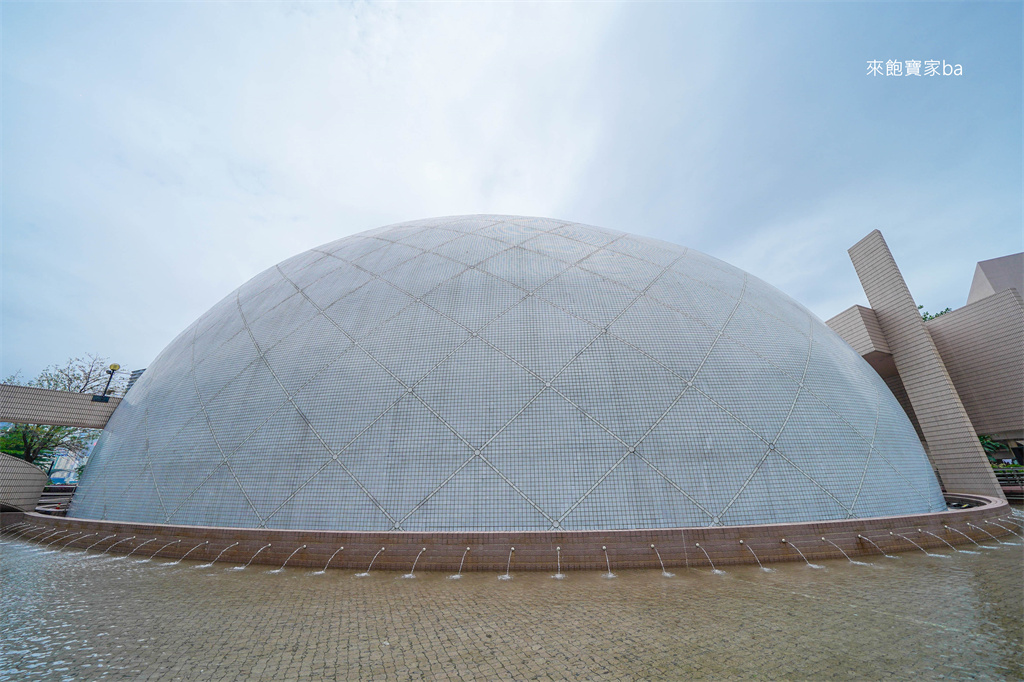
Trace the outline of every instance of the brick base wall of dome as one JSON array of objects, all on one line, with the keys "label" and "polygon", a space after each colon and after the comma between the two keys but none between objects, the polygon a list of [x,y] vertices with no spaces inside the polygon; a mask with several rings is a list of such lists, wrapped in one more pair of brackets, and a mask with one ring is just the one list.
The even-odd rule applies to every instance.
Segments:
[{"label": "brick base wall of dome", "polygon": [[913,427],[880,377],[841,339],[805,308],[765,282],[698,251],[634,235],[550,219],[501,216],[466,216],[402,223],[351,236],[297,255],[254,277],[202,316],[168,345],[119,405],[95,449],[68,514],[75,518],[178,525],[376,532],[492,532],[735,526],[916,514],[945,510],[942,494]]},{"label": "brick base wall of dome", "polygon": [[225,564],[244,564],[263,546],[270,544],[254,558],[254,564],[302,566],[322,569],[330,558],[330,568],[363,571],[375,557],[374,570],[407,571],[421,549],[417,570],[455,572],[467,548],[464,571],[506,571],[510,549],[514,547],[511,571],[554,571],[560,555],[562,571],[606,569],[604,546],[614,569],[655,569],[661,566],[653,544],[667,567],[703,568],[710,566],[701,548],[715,565],[766,563],[803,560],[794,546],[810,560],[878,555],[881,551],[896,553],[984,542],[1011,534],[1006,528],[1019,528],[1006,501],[977,495],[947,495],[947,500],[976,506],[928,514],[825,522],[757,525],[710,528],[690,528],[606,531],[491,533],[372,533],[223,528],[83,520],[31,514],[0,515],[0,524],[26,523],[30,533],[49,528],[82,535],[86,539],[69,541],[69,547],[84,547],[106,536],[110,537],[95,547],[98,552],[126,538],[133,538],[113,548],[112,553],[128,553],[145,542],[161,557],[210,561],[225,550],[219,561]]}]

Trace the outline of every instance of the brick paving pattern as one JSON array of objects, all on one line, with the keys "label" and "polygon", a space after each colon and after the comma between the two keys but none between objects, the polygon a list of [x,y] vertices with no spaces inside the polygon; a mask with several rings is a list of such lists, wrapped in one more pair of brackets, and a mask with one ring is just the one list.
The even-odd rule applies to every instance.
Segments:
[{"label": "brick paving pattern", "polygon": [[755,566],[730,566],[724,576],[705,569],[674,569],[675,577],[663,578],[658,571],[618,570],[615,580],[596,572],[569,572],[565,580],[552,580],[545,572],[515,573],[510,581],[498,581],[496,573],[471,573],[454,582],[443,573],[417,572],[415,579],[401,579],[401,573],[375,571],[363,579],[346,569],[313,576],[310,568],[290,568],[274,575],[266,565],[235,572],[228,563],[198,569],[202,562],[157,560],[147,563],[107,555],[55,552],[5,535],[0,546],[0,680],[119,679],[145,680],[438,679],[818,679],[950,678],[1019,679],[1024,677],[1021,615],[1024,611],[1024,558],[1019,544],[990,545],[940,559],[915,552],[892,559],[872,557],[873,567],[828,559],[820,571],[799,563],[775,564],[775,572],[763,573]]}]

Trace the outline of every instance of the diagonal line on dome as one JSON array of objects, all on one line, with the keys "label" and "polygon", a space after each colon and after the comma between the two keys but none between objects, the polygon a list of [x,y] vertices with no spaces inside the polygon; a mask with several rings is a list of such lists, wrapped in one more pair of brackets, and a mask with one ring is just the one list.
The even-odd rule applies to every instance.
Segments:
[{"label": "diagonal line on dome", "polygon": [[[149,445],[150,444],[149,425],[149,420],[148,407],[143,412],[143,426],[146,433],[145,446],[144,444],[147,461],[151,471],[153,466],[151,452]],[[154,489],[156,491],[159,504],[166,518],[166,508],[161,491],[160,492],[159,484],[155,476],[151,473]]]},{"label": "diagonal line on dome", "polygon": [[867,456],[865,460],[864,469],[861,474],[858,484],[857,490],[849,509],[851,517],[856,506],[862,492],[869,467],[871,458],[874,453],[874,443],[877,431],[881,409],[881,396],[879,386],[875,383],[876,399],[876,411],[873,430]]},{"label": "diagonal line on dome", "polygon": [[[636,443],[638,444],[657,427],[668,413],[679,401],[690,387],[693,387],[693,380],[701,370],[714,348],[717,341],[721,336],[726,326],[742,300],[742,288],[741,290],[740,296],[737,300],[729,316],[726,320],[715,339],[708,349],[693,375],[687,382],[686,386],[682,390],[676,397],[668,408],[650,428],[645,433]],[[626,456],[625,455],[617,461],[603,476],[570,507],[566,514],[576,508],[611,472],[625,460]],[[596,423],[610,433],[612,432],[597,420],[580,407],[564,396],[561,396],[564,398],[579,410],[585,414]],[[660,276],[648,284],[643,293],[641,292],[628,307],[627,305],[620,314],[619,317],[637,300],[645,294],[660,278]],[[666,272],[685,255],[685,251],[684,254],[668,265],[663,270],[662,275]],[[746,284],[746,277],[744,274],[744,282],[743,287],[745,290]],[[564,520],[565,516],[564,514],[558,521]],[[735,416],[730,414],[729,416],[735,419],[737,418]],[[702,509],[704,509],[702,505],[697,505]],[[721,408],[717,403],[713,403],[717,406]],[[614,324],[614,320],[613,320],[610,324]],[[693,500],[695,504],[697,504],[695,500]],[[627,456],[629,453],[627,450]]]},{"label": "diagonal line on dome", "polygon": [[[199,401],[206,425],[215,446],[220,454],[222,462],[226,461],[227,457],[217,437],[208,412],[200,397]],[[167,517],[168,520],[189,501],[202,486],[213,476],[217,469],[215,467],[178,505]],[[196,396],[201,395],[196,381],[194,345],[196,336],[193,336],[193,345],[191,373]],[[243,495],[255,515],[262,524],[263,519],[243,489]],[[238,294],[236,290],[236,305],[238,302]],[[245,324],[245,319],[243,315],[243,324]]]},{"label": "diagonal line on dome", "polygon": [[[267,515],[264,524],[268,522],[297,495],[305,487],[319,476],[323,470],[333,463],[338,464],[343,471],[351,477],[351,475],[338,460],[333,458],[327,460],[311,475],[303,482],[299,485]],[[381,505],[377,505],[379,509]]]},{"label": "diagonal line on dome", "polygon": [[[291,404],[294,409],[310,430],[317,438],[321,443],[325,449],[333,455],[338,454],[333,451],[320,434],[313,426],[303,412],[295,405],[293,396],[288,395],[287,391],[277,376],[273,369],[266,361],[261,352],[261,357],[263,360],[274,379],[278,384],[285,395],[287,402]],[[343,469],[370,500],[374,504],[391,520],[393,521],[392,517],[387,511],[375,498],[369,491],[344,465],[339,462]],[[324,314],[322,310],[306,296],[304,292],[282,273],[286,280],[302,295],[312,305],[317,308],[317,309],[321,315]],[[350,337],[350,339],[354,345],[358,345],[355,340]],[[245,495],[248,501],[248,495],[246,494],[244,489],[242,489],[243,495]],[[261,524],[265,523],[264,519],[260,517]],[[256,345],[256,341],[254,337],[252,340],[255,346]],[[387,371],[387,368],[380,364],[380,366]],[[258,512],[255,512],[255,507],[253,507],[255,513],[259,516]],[[345,333],[339,326],[338,329]],[[393,374],[392,376],[401,383]],[[248,332],[248,327],[246,323],[246,328]],[[251,500],[249,505],[252,505]],[[244,317],[243,318],[243,322],[245,322]]]},{"label": "diagonal line on dome", "polygon": [[[793,414],[800,396],[811,358],[813,343],[813,326],[811,326],[808,338],[807,350],[802,375],[791,405],[782,423],[774,437],[769,443],[769,447],[749,475],[726,505],[717,513],[717,518],[722,518],[731,507],[742,494],[760,469],[767,460],[769,455],[775,448],[776,443],[781,435]],[[852,508],[841,504],[848,513],[852,513]]]}]

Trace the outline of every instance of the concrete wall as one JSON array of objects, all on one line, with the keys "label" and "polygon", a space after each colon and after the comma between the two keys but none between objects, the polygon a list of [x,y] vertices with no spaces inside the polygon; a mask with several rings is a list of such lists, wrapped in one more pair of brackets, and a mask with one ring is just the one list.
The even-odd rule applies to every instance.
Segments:
[{"label": "concrete wall", "polygon": [[13,510],[28,511],[34,510],[48,479],[45,473],[37,467],[24,461],[5,454],[0,453],[0,511],[9,511]]}]

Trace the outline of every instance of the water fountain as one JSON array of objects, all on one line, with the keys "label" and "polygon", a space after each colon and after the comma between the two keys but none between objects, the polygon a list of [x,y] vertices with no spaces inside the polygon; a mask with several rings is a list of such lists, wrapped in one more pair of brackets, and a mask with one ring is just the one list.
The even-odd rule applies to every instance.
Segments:
[{"label": "water fountain", "polygon": [[499,580],[511,580],[512,576],[510,575],[510,571],[511,559],[515,549],[514,547],[511,547],[509,553],[507,565],[506,574],[499,576]]},{"label": "water fountain", "polygon": [[0,534],[13,532],[17,528],[28,525],[26,522],[21,522],[14,524],[0,528]]},{"label": "water fountain", "polygon": [[994,547],[990,547],[981,545],[967,534],[951,526],[944,524],[944,528],[951,531],[955,532],[971,541],[973,543],[980,548],[987,549],[997,549]]},{"label": "water fountain", "polygon": [[865,566],[869,566],[873,564],[864,562],[858,561],[853,560],[841,547],[832,541],[824,537],[821,537],[821,540],[831,545],[840,551],[843,555],[852,564]]},{"label": "water fountain", "polygon": [[608,579],[612,579],[617,576],[611,571],[610,562],[606,546],[602,546],[602,550],[604,553],[606,561],[607,573],[602,576]]},{"label": "water fountain", "polygon": [[[47,542],[53,538],[68,532],[67,530],[59,529],[58,530],[45,534],[37,540],[40,543]],[[46,545],[42,546],[44,547],[35,548],[38,549],[45,549]]]},{"label": "water fountain", "polygon": [[32,535],[33,536],[24,538],[28,542],[34,542],[38,538],[49,533],[51,529],[49,527],[45,527],[42,531]]},{"label": "water fountain", "polygon": [[313,575],[321,575],[325,574],[328,567],[338,553],[344,550],[344,546],[341,546],[333,553],[326,564],[322,570],[314,572]]},{"label": "water fountain", "polygon": [[782,543],[787,544],[795,550],[801,557],[805,562],[808,567],[815,569],[820,569],[824,568],[823,566],[809,562],[809,561],[800,549],[793,543],[784,538],[780,540]]},{"label": "water fountain", "polygon": [[403,574],[402,578],[407,579],[412,579],[416,577],[414,573],[416,565],[422,553],[426,551],[425,547],[420,550],[415,559],[409,574]]},{"label": "water fountain", "polygon": [[[51,537],[62,532],[59,530],[53,531],[52,529],[48,529],[48,530],[37,536],[31,541],[36,542],[44,542]],[[32,549],[43,549],[40,547],[36,547]]]},{"label": "water fountain", "polygon": [[726,573],[724,570],[720,570],[716,568],[706,550],[706,549],[701,546],[700,543],[695,543],[695,546],[700,549],[704,554],[712,568],[712,573],[718,575],[725,575]]},{"label": "water fountain", "polygon": [[137,536],[130,536],[132,537],[125,538],[114,543],[107,547],[104,551],[92,558],[101,557],[105,555],[114,547],[120,544],[134,539]]},{"label": "water fountain", "polygon": [[170,545],[180,543],[180,539],[178,540],[171,541],[162,546],[155,551],[148,557],[144,559],[136,561],[135,563],[146,563],[150,561],[161,551]]},{"label": "water fountain", "polygon": [[[57,542],[62,541],[68,540],[76,536],[81,535],[81,530],[70,535],[65,535],[64,537],[55,539],[46,544],[47,548],[51,546]],[[53,549],[55,550],[50,550],[46,553],[56,552],[60,549]]]},{"label": "water fountain", "polygon": [[370,575],[370,572],[375,561],[379,554],[385,551],[385,547],[381,547],[381,549],[376,552],[369,565],[365,572],[360,573],[356,574],[356,577],[366,577]]},{"label": "water fountain", "polygon": [[273,545],[269,543],[265,545],[257,550],[244,565],[240,566],[231,567],[225,570],[245,570],[260,553],[264,550],[272,546]]},{"label": "water fountain", "polygon": [[149,543],[156,541],[157,538],[152,538],[140,544],[134,548],[126,555],[116,558],[119,559],[127,559],[139,549]]},{"label": "water fountain", "polygon": [[459,568],[457,574],[447,576],[449,580],[456,580],[461,579],[461,573],[464,563],[465,559],[467,555],[470,550],[470,547],[467,547],[464,552],[461,559]]},{"label": "water fountain", "polygon": [[168,564],[164,564],[163,566],[175,566],[181,563],[187,556],[200,547],[207,545],[210,541],[205,541],[197,545],[190,549],[181,557],[176,561],[172,562]]},{"label": "water fountain", "polygon": [[[917,529],[919,534],[927,534],[938,539],[945,544],[955,551],[961,553],[965,550],[960,550],[940,536],[928,531],[923,531],[921,528]],[[970,550],[966,550],[967,553],[976,554],[978,553]]]},{"label": "water fountain", "polygon": [[281,573],[285,568],[287,564],[294,555],[306,547],[306,545],[302,545],[294,550],[286,559],[280,568],[269,571],[267,573]]},{"label": "water fountain", "polygon": [[221,550],[221,552],[216,556],[214,560],[208,563],[200,565],[195,566],[194,568],[205,568],[212,567],[221,557],[226,551],[239,544],[239,542],[235,542]]},{"label": "water fountain", "polygon": [[949,558],[949,555],[935,554],[929,552],[921,546],[916,543],[905,536],[900,534],[896,534],[890,530],[890,535],[893,535],[902,539],[911,544],[922,551],[926,555],[930,557],[934,557]]},{"label": "water fountain", "polygon": [[858,538],[865,541],[869,543],[877,549],[885,558],[892,559],[897,559],[900,557],[892,555],[889,555],[878,545],[873,541],[865,536],[861,535],[857,535]]},{"label": "water fountain", "polygon": [[50,529],[47,527],[34,526],[30,526],[19,533],[20,539],[30,542],[36,537],[43,534]]},{"label": "water fountain", "polygon": [[23,526],[10,533],[15,537],[20,539],[24,539],[25,535],[38,527],[27,523],[17,524]]},{"label": "water fountain", "polygon": [[565,578],[565,575],[561,572],[560,563],[560,546],[556,546],[556,573],[551,578],[561,580]]},{"label": "water fountain", "polygon": [[73,538],[58,548],[58,551],[65,549],[72,543],[78,541],[97,535],[99,533],[91,533],[77,538]]},{"label": "water fountain", "polygon": [[79,553],[87,553],[92,547],[105,541],[116,536],[116,534],[112,534],[105,537],[89,546]]},{"label": "water fountain", "polygon": [[652,545],[650,547],[654,552],[657,556],[657,562],[662,565],[662,578],[675,578],[676,574],[672,573],[665,569],[665,561],[662,561],[662,553],[658,552],[656,547]]},{"label": "water fountain", "polygon": [[980,531],[987,535],[999,544],[1006,545],[1010,545],[1014,546],[1018,543],[1010,543],[1004,542],[999,539],[983,528],[968,522],[967,524],[968,526]]},{"label": "water fountain", "polygon": [[1024,537],[1013,531],[1013,530],[993,521],[985,519],[984,522],[989,524],[994,525],[1018,537]]},{"label": "water fountain", "polygon": [[[764,567],[754,551],[750,546],[745,544],[744,540],[739,540],[739,543],[747,548],[753,555],[758,564],[761,571],[766,572],[775,572],[775,569],[769,568]],[[652,544],[652,548],[654,547]]]}]

